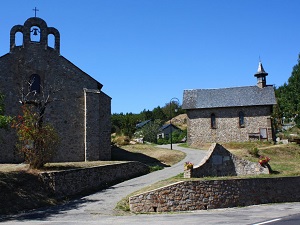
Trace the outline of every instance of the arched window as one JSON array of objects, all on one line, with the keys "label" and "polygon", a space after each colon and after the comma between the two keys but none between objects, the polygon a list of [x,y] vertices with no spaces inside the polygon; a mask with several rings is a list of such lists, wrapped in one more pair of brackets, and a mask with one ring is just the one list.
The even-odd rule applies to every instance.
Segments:
[{"label": "arched window", "polygon": [[214,113],[212,113],[211,116],[211,128],[216,129],[216,117]]},{"label": "arched window", "polygon": [[16,32],[15,37],[15,46],[22,46],[23,44],[23,33],[21,32]]},{"label": "arched window", "polygon": [[33,92],[40,93],[41,80],[39,75],[35,74],[33,74],[32,76],[31,74],[30,80],[30,84],[29,82],[30,88],[30,92]]},{"label": "arched window", "polygon": [[239,113],[239,127],[245,127],[244,116],[244,114],[241,110]]},{"label": "arched window", "polygon": [[48,37],[48,46],[52,48],[55,48],[55,36],[53,34],[49,34]]}]

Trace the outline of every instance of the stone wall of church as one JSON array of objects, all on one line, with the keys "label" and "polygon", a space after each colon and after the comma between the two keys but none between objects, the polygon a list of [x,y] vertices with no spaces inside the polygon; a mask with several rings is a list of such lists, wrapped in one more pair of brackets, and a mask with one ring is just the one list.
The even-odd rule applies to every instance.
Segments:
[{"label": "stone wall of church", "polygon": [[[5,96],[6,115],[16,116],[21,113],[19,100],[21,99],[22,93],[28,93],[28,83],[31,75],[36,74],[40,76],[42,90],[39,96],[41,98],[49,96],[50,102],[47,106],[45,112],[44,121],[53,125],[59,134],[60,140],[60,145],[58,150],[54,157],[54,161],[76,161],[110,159],[110,132],[111,98],[101,91],[102,85],[90,76],[59,54],[57,50],[50,47],[44,47],[38,42],[30,42],[22,46],[12,46],[10,53],[0,57],[0,90]],[[19,162],[24,159],[16,156],[15,149],[16,138],[12,130],[3,137],[0,154],[0,162]],[[84,88],[94,90],[99,93],[89,93],[85,99],[84,94]],[[85,121],[86,114],[89,120]],[[85,139],[85,131],[87,134],[87,139]]]},{"label": "stone wall of church", "polygon": [[[243,107],[223,108],[201,109],[195,109],[187,111],[188,121],[188,138],[187,140],[189,145],[196,145],[203,143],[210,143],[217,142],[221,143],[230,142],[239,142],[248,141],[252,138],[248,134],[259,134],[260,128],[267,128],[268,132],[268,141],[273,139],[270,119],[271,113],[271,106],[254,106],[252,107]],[[244,112],[244,126],[242,127],[239,126],[239,112]],[[216,118],[216,128],[211,128],[211,114],[214,113]]]}]

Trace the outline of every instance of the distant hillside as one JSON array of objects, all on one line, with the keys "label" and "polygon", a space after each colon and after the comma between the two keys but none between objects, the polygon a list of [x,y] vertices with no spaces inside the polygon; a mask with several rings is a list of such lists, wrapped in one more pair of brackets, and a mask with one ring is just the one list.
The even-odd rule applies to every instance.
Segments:
[{"label": "distant hillside", "polygon": [[[187,129],[187,114],[181,114],[173,118],[172,119],[172,124],[173,124],[183,130]],[[167,124],[171,123],[170,122],[170,120],[165,123]]]}]

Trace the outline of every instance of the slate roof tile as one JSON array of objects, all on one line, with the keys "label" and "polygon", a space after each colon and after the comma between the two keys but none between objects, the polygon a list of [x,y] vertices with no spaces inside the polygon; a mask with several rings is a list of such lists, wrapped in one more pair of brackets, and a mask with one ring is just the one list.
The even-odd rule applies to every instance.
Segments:
[{"label": "slate roof tile", "polygon": [[184,90],[183,98],[183,102],[182,109],[200,109],[209,108],[232,107],[247,106],[270,105],[275,105],[276,101],[275,94],[273,86],[267,86],[263,88],[260,88],[256,86],[247,86],[243,87],[222,88],[218,89],[200,89]]}]

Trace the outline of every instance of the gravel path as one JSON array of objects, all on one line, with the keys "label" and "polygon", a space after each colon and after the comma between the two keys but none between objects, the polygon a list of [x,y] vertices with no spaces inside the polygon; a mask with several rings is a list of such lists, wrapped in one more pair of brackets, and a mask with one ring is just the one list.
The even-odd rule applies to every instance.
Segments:
[{"label": "gravel path", "polygon": [[[176,145],[173,145],[173,149],[182,151],[187,154],[185,159],[178,163],[170,167],[139,177],[123,182],[106,189],[90,195],[71,201],[67,204],[21,215],[16,216],[16,219],[24,219],[29,218],[34,219],[46,219],[52,221],[57,221],[80,220],[78,221],[91,220],[93,217],[110,216],[118,215],[114,209],[118,201],[135,191],[159,181],[172,177],[183,172],[184,162],[189,161],[193,162],[197,165],[205,155],[207,151],[180,147]],[[170,145],[164,145],[158,147],[170,148]]]}]

